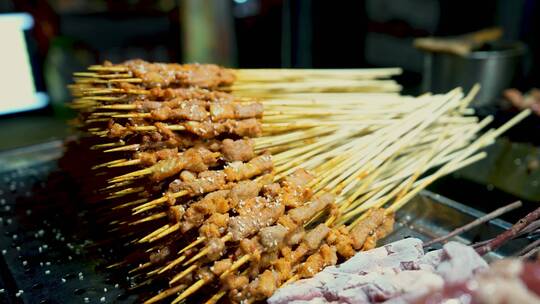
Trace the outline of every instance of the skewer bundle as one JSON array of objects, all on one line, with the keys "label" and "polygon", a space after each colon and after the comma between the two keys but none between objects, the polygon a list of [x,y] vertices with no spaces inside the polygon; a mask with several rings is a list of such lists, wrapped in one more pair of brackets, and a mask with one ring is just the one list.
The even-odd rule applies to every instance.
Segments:
[{"label": "skewer bundle", "polygon": [[464,97],[459,89],[444,95],[405,97],[392,93],[400,88],[392,81],[379,79],[393,75],[397,70],[228,70],[212,65],[151,64],[140,61],[130,61],[120,65],[91,66],[88,72],[76,73],[76,82],[72,87],[75,108],[80,109],[79,128],[86,133],[78,147],[85,153],[84,165],[93,170],[77,170],[88,199],[102,211],[101,219],[135,253],[114,266],[136,265],[131,272],[145,285],[166,278],[169,287],[146,301],[152,303],[176,294],[175,304],[205,289],[214,292],[207,302],[214,303],[226,296],[233,302],[251,302],[265,299],[283,284],[315,274],[324,267],[349,258],[358,250],[373,248],[377,241],[392,230],[394,213],[413,196],[437,178],[484,157],[479,150],[529,113],[523,112],[498,130],[491,130],[476,139],[476,134],[490,122],[491,117],[478,122],[467,108],[475,92]]}]

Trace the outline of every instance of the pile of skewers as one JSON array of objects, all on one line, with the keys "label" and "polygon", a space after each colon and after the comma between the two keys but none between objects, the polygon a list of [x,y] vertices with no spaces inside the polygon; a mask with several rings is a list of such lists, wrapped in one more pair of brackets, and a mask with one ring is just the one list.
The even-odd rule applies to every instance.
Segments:
[{"label": "pile of skewers", "polygon": [[[443,95],[426,95],[415,98],[398,95],[399,87],[390,77],[398,73],[399,69],[345,70],[231,70],[212,65],[155,64],[134,60],[115,65],[106,62],[75,75],[73,107],[79,111],[78,127],[82,132],[76,147],[85,158],[70,161],[71,172],[80,182],[85,199],[101,211],[100,219],[132,253],[110,267],[134,267],[129,273],[141,278],[141,285],[155,285],[160,292],[145,302],[153,303],[175,295],[173,304],[194,296],[212,293],[206,303],[215,303],[226,296],[232,301],[249,303],[266,299],[281,285],[314,275],[325,267],[350,258],[358,251],[374,248],[377,241],[392,231],[394,213],[421,190],[438,178],[486,156],[480,150],[530,113],[524,111],[498,129],[476,135],[492,121],[490,117],[479,121],[467,107],[476,93],[476,88],[465,97],[459,88]],[[163,291],[157,282],[164,280],[169,284]]]}]

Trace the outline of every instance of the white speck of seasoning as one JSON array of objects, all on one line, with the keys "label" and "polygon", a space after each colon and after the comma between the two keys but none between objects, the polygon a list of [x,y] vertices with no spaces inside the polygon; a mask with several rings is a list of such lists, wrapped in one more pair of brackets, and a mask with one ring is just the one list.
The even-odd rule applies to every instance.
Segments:
[{"label": "white speck of seasoning", "polygon": [[20,245],[19,247],[18,245],[16,248],[17,251],[20,251],[21,249]]},{"label": "white speck of seasoning", "polygon": [[26,266],[28,263],[25,259],[22,263],[23,266]]},{"label": "white speck of seasoning", "polygon": [[106,288],[104,288],[104,292],[107,292],[109,290]]},{"label": "white speck of seasoning", "polygon": [[47,275],[49,275],[50,274],[50,270],[46,270],[45,273]]},{"label": "white speck of seasoning", "polygon": [[68,281],[64,278],[61,278],[62,283],[66,283]]},{"label": "white speck of seasoning", "polygon": [[18,290],[18,291],[15,296],[18,297],[19,297],[25,292],[22,290]]},{"label": "white speck of seasoning", "polygon": [[1,294],[5,293],[5,289],[1,288],[3,289],[0,289],[0,294]]},{"label": "white speck of seasoning", "polygon": [[90,301],[91,300],[87,297],[85,297],[84,300],[85,303],[89,303]]},{"label": "white speck of seasoning", "polygon": [[3,249],[2,251],[2,255],[5,255],[7,252],[7,250]]},{"label": "white speck of seasoning", "polygon": [[101,297],[100,300],[100,302],[105,302],[106,300],[106,298],[105,297]]}]

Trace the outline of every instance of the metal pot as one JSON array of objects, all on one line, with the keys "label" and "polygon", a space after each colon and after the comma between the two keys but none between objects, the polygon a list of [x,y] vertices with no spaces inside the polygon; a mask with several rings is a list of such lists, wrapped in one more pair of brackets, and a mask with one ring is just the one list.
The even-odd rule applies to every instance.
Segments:
[{"label": "metal pot", "polygon": [[521,61],[525,52],[525,46],[519,42],[506,43],[502,42],[487,44],[482,50],[474,51],[465,56],[436,52],[426,52],[424,63],[424,72],[422,89],[425,91],[430,91],[434,93],[443,93],[459,86],[467,91],[476,83],[481,84],[481,89],[472,105],[478,107],[489,105],[495,103],[503,90],[510,87],[518,75]]}]

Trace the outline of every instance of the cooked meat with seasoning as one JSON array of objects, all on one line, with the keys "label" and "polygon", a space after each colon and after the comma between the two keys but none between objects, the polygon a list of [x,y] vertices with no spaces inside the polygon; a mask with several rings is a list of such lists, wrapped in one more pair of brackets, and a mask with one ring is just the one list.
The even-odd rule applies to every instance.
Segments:
[{"label": "cooked meat with seasoning", "polygon": [[202,225],[206,217],[214,213],[224,213],[228,212],[229,208],[229,194],[230,190],[219,190],[214,192],[208,193],[205,197],[198,201],[191,204],[186,211],[186,212],[182,221],[181,231],[184,233],[195,227]]},{"label": "cooked meat with seasoning", "polygon": [[183,153],[177,154],[174,157],[161,160],[149,168],[152,173],[150,177],[152,181],[160,181],[179,173],[180,171],[185,169],[194,172],[202,172],[208,170],[208,166],[215,166],[218,162],[219,153],[210,151],[202,147],[200,148],[192,148],[187,150]]},{"label": "cooked meat with seasoning", "polygon": [[284,240],[288,232],[288,229],[278,223],[277,225],[262,228],[259,232],[259,236],[261,244],[270,251],[278,249],[284,242]]},{"label": "cooked meat with seasoning", "polygon": [[351,230],[351,234],[354,248],[358,250],[362,249],[366,240],[374,231],[378,227],[382,224],[385,218],[385,210],[381,208],[376,209],[371,209],[365,219],[359,223]]},{"label": "cooked meat with seasoning", "polygon": [[329,193],[325,193],[319,197],[315,198],[309,203],[299,207],[293,209],[289,212],[289,216],[295,223],[300,224],[304,224],[319,212],[325,209],[329,205],[333,203],[335,199],[334,195]]},{"label": "cooked meat with seasoning", "polygon": [[225,214],[215,213],[209,217],[207,221],[199,228],[199,235],[208,239],[213,238],[218,238],[225,234],[228,224],[230,218],[226,212]]},{"label": "cooked meat with seasoning", "polygon": [[304,278],[308,278],[313,276],[322,270],[325,266],[335,265],[337,262],[337,257],[335,248],[331,247],[326,244],[324,244],[320,247],[318,252],[308,257],[306,261],[300,266],[299,273],[300,277]]},{"label": "cooked meat with seasoning", "polygon": [[273,224],[284,212],[285,208],[281,203],[276,201],[270,202],[266,199],[262,197],[257,198],[258,203],[254,207],[248,214],[234,217],[230,219],[229,224],[228,232],[232,234],[232,239],[235,241],[239,241],[246,237],[257,233],[260,229]]},{"label": "cooked meat with seasoning", "polygon": [[206,110],[204,106],[193,104],[184,107],[174,108],[166,107],[162,107],[150,111],[151,119],[157,121],[176,120],[203,121],[207,120],[210,114]]},{"label": "cooked meat with seasoning", "polygon": [[170,206],[167,211],[167,216],[168,214],[169,221],[175,223],[180,222],[185,213],[184,207],[180,205],[173,205],[175,206]]},{"label": "cooked meat with seasoning", "polygon": [[295,227],[287,236],[285,241],[288,246],[293,246],[298,244],[302,241],[304,237],[306,232],[303,226],[299,225],[300,226]]},{"label": "cooked meat with seasoning", "polygon": [[134,158],[139,160],[141,161],[141,165],[154,165],[156,162],[170,158],[176,157],[178,154],[178,149],[176,148],[172,148],[168,149],[164,149],[153,152],[137,152],[134,154]]},{"label": "cooked meat with seasoning", "polygon": [[273,163],[270,154],[263,154],[252,159],[247,163],[243,163],[238,161],[230,163],[228,166],[224,168],[224,171],[227,176],[227,180],[232,181],[236,181],[248,179],[271,171],[273,168]]},{"label": "cooked meat with seasoning", "polygon": [[305,186],[311,182],[315,177],[305,170],[300,168],[296,170],[291,174],[285,178],[280,183],[283,190],[281,194],[281,198],[284,202],[287,207],[295,207],[302,206],[305,202],[311,198],[312,194],[312,190]]},{"label": "cooked meat with seasoning", "polygon": [[226,139],[222,141],[222,145],[221,149],[224,159],[229,162],[240,161],[245,162],[250,160],[255,157],[254,148],[254,141],[250,139],[242,139],[238,140]]},{"label": "cooked meat with seasoning", "polygon": [[319,224],[318,226],[306,233],[306,234],[304,238],[304,242],[310,250],[314,250],[318,248],[323,240],[324,240],[330,231],[330,227],[329,229],[325,224]]},{"label": "cooked meat with seasoning", "polygon": [[251,103],[239,103],[233,102],[231,103],[212,103],[209,108],[211,117],[213,121],[220,121],[230,119],[262,118],[264,109],[262,104],[257,102]]},{"label": "cooked meat with seasoning", "polygon": [[217,276],[219,276],[231,267],[232,263],[232,261],[230,258],[227,258],[214,262],[213,266],[209,269]]},{"label": "cooked meat with seasoning", "polygon": [[159,99],[169,101],[176,98],[179,100],[197,100],[215,102],[233,102],[235,97],[231,94],[219,91],[214,91],[202,88],[194,87],[189,87],[187,88],[154,88],[150,89],[149,93],[145,98],[155,99]]},{"label": "cooked meat with seasoning", "polygon": [[226,183],[226,177],[224,172],[220,170],[213,170],[200,172],[196,180],[188,182],[184,182],[178,179],[172,182],[169,186],[169,191],[174,193],[181,191],[187,191],[191,195],[199,195],[218,190],[223,189]]},{"label": "cooked meat with seasoning", "polygon": [[238,120],[228,120],[221,122],[200,122],[190,121],[183,124],[187,132],[189,132],[206,139],[213,138],[222,134],[229,134],[244,137],[258,137],[262,135],[262,127],[260,122],[257,119],[251,118],[250,119]]},{"label": "cooked meat with seasoning", "polygon": [[[138,59],[123,62],[118,66],[126,66],[135,77],[142,79],[143,85],[149,88],[163,88],[173,85],[186,87],[190,86],[208,88],[213,88],[230,85],[234,82],[235,77],[232,71],[212,64],[179,64],[151,63]],[[110,65],[109,62],[103,65]]]},{"label": "cooked meat with seasoning", "polygon": [[207,242],[207,246],[209,250],[206,257],[210,260],[214,261],[219,259],[224,253],[226,249],[225,242],[220,239],[222,238],[212,238]]},{"label": "cooked meat with seasoning", "polygon": [[394,224],[395,221],[393,216],[391,215],[386,215],[384,219],[382,224],[377,227],[370,236],[367,237],[364,244],[362,248],[363,251],[369,250],[375,248],[377,241],[381,239],[387,235],[391,232],[392,232]]},{"label": "cooked meat with seasoning", "polygon": [[337,251],[339,255],[347,259],[353,256],[356,252],[352,245],[353,243],[348,231],[347,227],[343,226],[336,229],[332,229],[327,237],[328,244],[335,246]]}]

